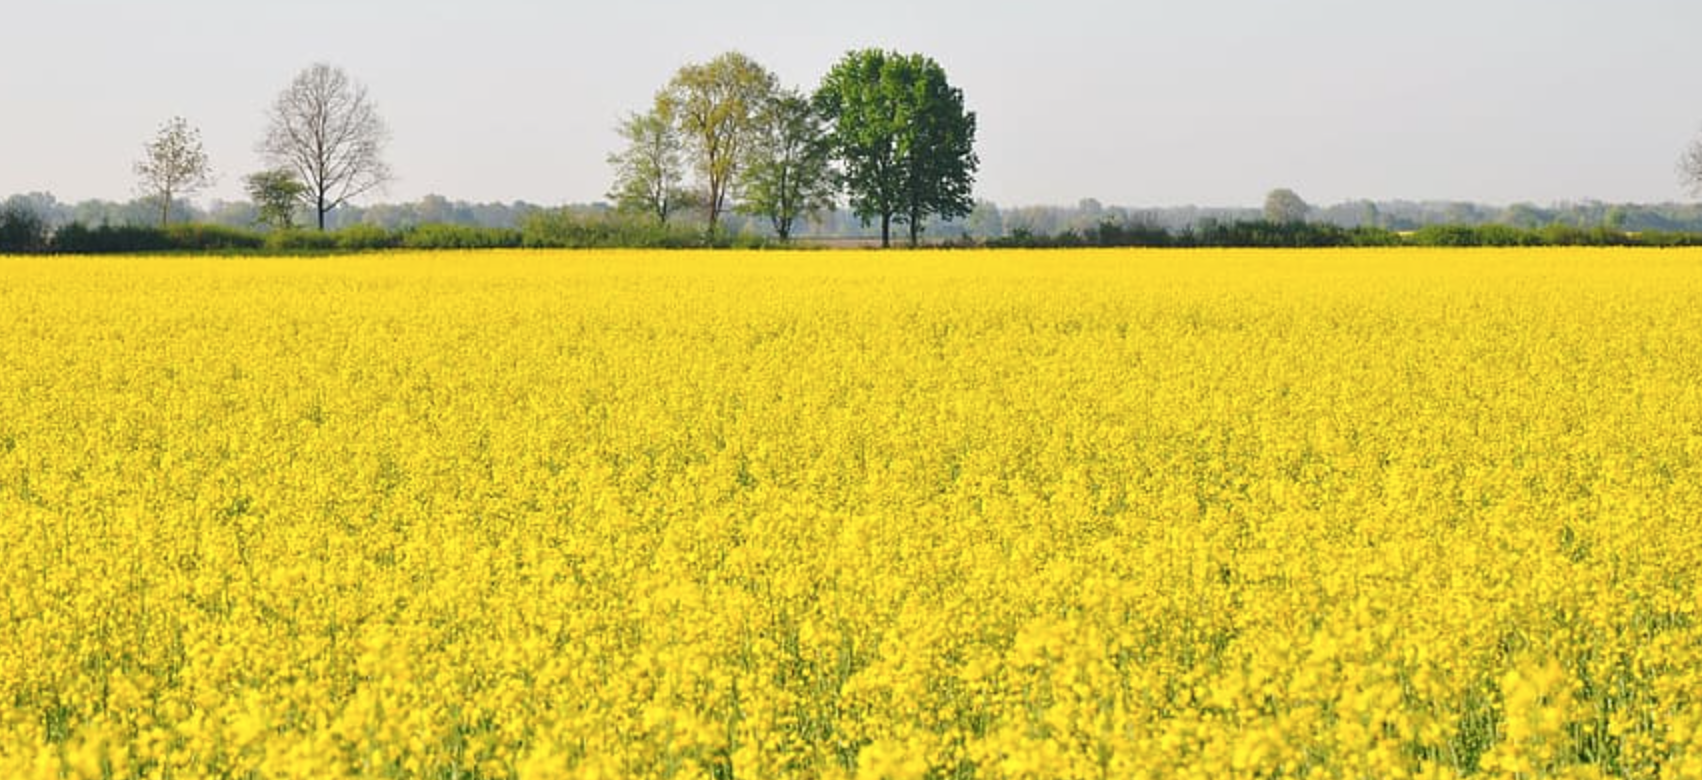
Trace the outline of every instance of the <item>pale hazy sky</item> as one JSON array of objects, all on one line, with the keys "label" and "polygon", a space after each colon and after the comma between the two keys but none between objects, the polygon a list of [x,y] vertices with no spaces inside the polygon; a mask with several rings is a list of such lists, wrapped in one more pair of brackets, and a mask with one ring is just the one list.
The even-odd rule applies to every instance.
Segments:
[{"label": "pale hazy sky", "polygon": [[1272,187],[1288,186],[1316,205],[1356,198],[1555,202],[1560,200],[1661,201],[1687,198],[1673,170],[1682,147],[1702,129],[1702,3],[1697,0],[1262,0],[979,2],[968,0],[867,0],[829,5],[757,0],[694,3],[507,0],[0,0],[0,196],[44,189],[67,201],[134,196],[132,165],[162,121],[180,114],[200,128],[220,181],[197,200],[240,198],[240,178],[262,165],[254,151],[266,108],[299,70],[317,60],[339,65],[367,86],[394,134],[388,158],[399,178],[379,200],[403,202],[432,192],[461,200],[560,203],[601,199],[611,178],[604,157],[619,144],[612,128],[625,112],[642,108],[679,65],[738,48],[776,72],[784,83],[810,88],[847,49],[873,46],[925,53],[939,61],[979,115],[977,195],[1005,204],[1072,203],[1087,196],[1118,205],[1257,205]]}]

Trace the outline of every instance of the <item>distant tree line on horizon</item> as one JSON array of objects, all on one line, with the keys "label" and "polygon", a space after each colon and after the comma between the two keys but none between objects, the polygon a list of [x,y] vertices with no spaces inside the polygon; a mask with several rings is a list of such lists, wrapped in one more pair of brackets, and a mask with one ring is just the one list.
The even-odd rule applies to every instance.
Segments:
[{"label": "distant tree line on horizon", "polygon": [[[268,167],[242,177],[246,201],[215,201],[202,209],[187,199],[216,181],[197,129],[181,116],[165,121],[134,167],[140,197],[124,202],[94,200],[68,205],[45,193],[14,195],[0,203],[0,251],[347,250],[407,246],[752,246],[803,241],[889,244],[896,227],[912,244],[1038,246],[1340,245],[1358,243],[1675,243],[1674,233],[1702,233],[1702,206],[1689,204],[1521,203],[1498,207],[1467,202],[1353,201],[1315,208],[1287,187],[1271,190],[1262,209],[1194,207],[1128,208],[1085,199],[1071,206],[1002,206],[974,196],[976,118],[938,64],[924,55],[865,49],[847,52],[810,92],[783,86],[776,75],[738,51],[680,67],[641,111],[633,111],[616,126],[625,146],[607,156],[614,178],[605,202],[548,207],[529,203],[469,203],[431,194],[414,203],[360,205],[392,178],[383,154],[390,132],[364,87],[337,68],[319,62],[301,71],[269,106],[265,134],[255,147]],[[1680,179],[1702,195],[1702,139],[1695,140],[1680,159]]]},{"label": "distant tree line on horizon", "polygon": [[[970,214],[956,220],[931,219],[925,229],[935,244],[954,246],[1330,246],[1403,243],[1438,245],[1530,245],[1552,243],[1694,243],[1702,238],[1702,204],[1612,204],[1590,201],[1540,207],[1532,205],[1493,206],[1464,202],[1354,201],[1310,209],[1298,224],[1270,220],[1262,208],[1126,208],[1086,199],[1072,206],[1002,206],[980,200]],[[343,251],[397,248],[565,247],[689,247],[706,245],[701,219],[682,218],[663,227],[604,202],[551,207],[523,202],[473,203],[432,195],[411,203],[346,206],[329,214],[326,230],[254,230],[254,206],[246,202],[215,202],[205,209],[175,203],[170,227],[160,228],[155,204],[149,200],[61,202],[47,194],[37,193],[0,200],[0,252],[287,251]],[[805,246],[878,244],[878,227],[863,225],[855,213],[843,208],[819,213],[797,226],[795,241]],[[717,246],[766,246],[778,243],[770,226],[760,218],[728,213]]]}]

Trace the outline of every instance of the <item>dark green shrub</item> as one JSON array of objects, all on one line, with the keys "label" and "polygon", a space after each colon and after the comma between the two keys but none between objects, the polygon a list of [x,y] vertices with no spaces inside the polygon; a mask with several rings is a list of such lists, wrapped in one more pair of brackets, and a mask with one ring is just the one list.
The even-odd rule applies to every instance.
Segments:
[{"label": "dark green shrub", "polygon": [[1425,225],[1413,232],[1410,238],[1411,243],[1420,246],[1441,247],[1479,246],[1476,232],[1469,226],[1449,224]]},{"label": "dark green shrub", "polygon": [[49,245],[49,237],[46,224],[40,216],[28,208],[17,205],[7,205],[0,209],[0,253],[34,253],[46,251]]},{"label": "dark green shrub", "polygon": [[332,234],[312,230],[293,229],[277,231],[266,235],[264,247],[267,251],[287,252],[328,252],[337,249],[337,242]]},{"label": "dark green shrub", "polygon": [[399,245],[398,236],[376,225],[358,224],[342,228],[332,233],[336,248],[347,251],[375,250],[395,248]]},{"label": "dark green shrub", "polygon": [[200,252],[214,252],[258,249],[264,246],[266,240],[260,234],[225,226],[201,224],[181,224],[168,226],[163,232],[165,240],[174,250]]},{"label": "dark green shrub", "polygon": [[173,247],[166,233],[158,228],[123,225],[119,226],[105,225],[90,228],[80,223],[72,223],[59,229],[52,237],[51,248],[54,252],[68,254],[150,253],[170,251]]},{"label": "dark green shrub", "polygon": [[520,230],[500,228],[477,227],[443,224],[424,224],[403,232],[400,239],[400,246],[410,249],[475,249],[514,248],[523,245],[523,235]]}]

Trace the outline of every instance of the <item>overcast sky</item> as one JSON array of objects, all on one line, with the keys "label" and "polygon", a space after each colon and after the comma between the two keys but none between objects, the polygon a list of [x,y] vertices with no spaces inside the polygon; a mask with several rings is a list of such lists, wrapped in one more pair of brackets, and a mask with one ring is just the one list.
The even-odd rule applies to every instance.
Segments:
[{"label": "overcast sky", "polygon": [[939,61],[979,116],[977,195],[1007,205],[1074,202],[1087,196],[1118,205],[1257,205],[1271,187],[1291,187],[1315,205],[1357,198],[1549,203],[1563,200],[1662,201],[1687,198],[1673,171],[1682,148],[1702,127],[1702,3],[1695,0],[1232,0],[991,2],[966,0],[875,0],[830,4],[749,0],[675,4],[646,0],[588,3],[518,0],[6,0],[0,19],[0,195],[49,190],[65,201],[134,196],[133,166],[145,141],[174,114],[200,128],[220,182],[198,200],[240,198],[240,178],[262,166],[254,150],[266,108],[299,70],[318,60],[337,65],[368,87],[393,133],[388,157],[398,179],[379,200],[404,201],[435,193],[462,200],[557,203],[601,200],[611,177],[605,158],[619,143],[612,127],[625,112],[642,108],[678,66],[737,48],[775,71],[786,84],[810,88],[846,50],[872,46],[925,53]]}]

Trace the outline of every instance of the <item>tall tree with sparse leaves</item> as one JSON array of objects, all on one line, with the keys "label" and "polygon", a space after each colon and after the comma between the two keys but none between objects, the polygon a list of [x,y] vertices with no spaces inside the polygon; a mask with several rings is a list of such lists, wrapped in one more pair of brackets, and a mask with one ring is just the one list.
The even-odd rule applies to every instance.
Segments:
[{"label": "tall tree with sparse leaves", "polygon": [[691,201],[684,181],[687,173],[681,136],[664,104],[649,112],[632,114],[616,128],[628,144],[624,151],[609,155],[608,162],[615,170],[615,183],[608,196],[621,210],[653,215],[659,224],[666,225],[672,215]]},{"label": "tall tree with sparse leaves", "polygon": [[864,223],[880,220],[883,247],[890,246],[891,225],[895,222],[908,226],[910,245],[916,246],[927,217],[957,218],[973,211],[972,187],[979,161],[974,149],[976,115],[965,108],[962,92],[951,85],[939,64],[926,56],[869,49],[850,52],[830,70],[814,98],[815,105],[830,122],[829,138],[841,169],[851,208]]},{"label": "tall tree with sparse leaves", "polygon": [[767,218],[782,243],[789,241],[797,220],[834,207],[836,192],[829,147],[821,117],[808,100],[795,91],[783,91],[770,100],[759,114],[757,138],[751,159],[745,169],[741,187],[743,200],[739,208],[745,213]]},{"label": "tall tree with sparse leaves", "polygon": [[320,62],[302,71],[278,97],[268,114],[268,130],[258,149],[272,167],[292,172],[306,188],[302,200],[316,212],[318,228],[324,231],[327,212],[369,192],[382,188],[390,179],[391,173],[382,156],[390,135],[365,87],[351,80],[343,70]]},{"label": "tall tree with sparse leaves", "polygon": [[734,199],[734,189],[757,141],[759,112],[777,90],[777,78],[765,68],[740,52],[729,52],[703,64],[689,64],[679,69],[667,87],[657,96],[658,110],[674,118],[697,173],[710,235],[717,233],[720,217]]},{"label": "tall tree with sparse leaves", "polygon": [[173,117],[163,125],[153,140],[144,146],[144,157],[134,165],[134,170],[140,181],[139,185],[144,195],[155,200],[159,203],[161,228],[169,223],[171,206],[177,198],[191,194],[213,183],[213,173],[198,130],[181,117]]}]

